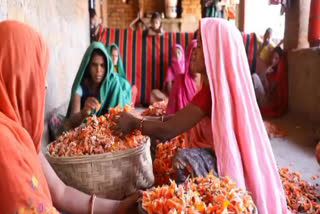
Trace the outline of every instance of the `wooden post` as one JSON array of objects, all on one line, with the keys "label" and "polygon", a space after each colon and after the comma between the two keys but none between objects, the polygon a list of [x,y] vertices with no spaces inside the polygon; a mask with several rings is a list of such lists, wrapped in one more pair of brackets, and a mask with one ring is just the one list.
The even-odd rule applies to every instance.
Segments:
[{"label": "wooden post", "polygon": [[286,12],[285,34],[284,39],[284,49],[287,50],[296,49],[309,48],[310,46],[308,40],[308,32],[309,22],[310,8],[311,0],[295,0],[297,1],[292,1],[292,5],[291,6]]},{"label": "wooden post", "polygon": [[239,9],[239,30],[242,32],[246,31],[245,30],[245,16],[246,8],[245,10],[246,6],[246,0],[240,0]]},{"label": "wooden post", "polygon": [[104,0],[99,0],[100,15],[101,19],[101,23],[103,26],[104,21],[104,17],[103,4]]}]

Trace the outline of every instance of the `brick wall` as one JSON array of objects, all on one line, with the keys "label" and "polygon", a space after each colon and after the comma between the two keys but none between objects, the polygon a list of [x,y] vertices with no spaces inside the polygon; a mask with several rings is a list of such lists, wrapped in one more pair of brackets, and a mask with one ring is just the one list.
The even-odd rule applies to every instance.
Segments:
[{"label": "brick wall", "polygon": [[107,27],[122,28],[128,28],[131,22],[136,18],[139,11],[138,0],[129,0],[129,3],[124,3],[120,0],[105,0],[104,2],[107,7],[106,15],[106,19],[103,20],[107,20],[106,23]]},{"label": "brick wall", "polygon": [[[103,11],[102,18],[105,26],[109,27],[120,28],[128,28],[131,22],[136,18],[139,11],[139,0],[129,0],[129,3],[123,3],[122,0],[104,0]],[[200,0],[182,0],[182,17],[187,19],[185,25],[193,25],[194,23],[198,23],[198,21],[201,17],[201,7]],[[161,13],[165,11],[165,0],[144,0],[143,5],[144,14],[148,14],[157,11]]]},{"label": "brick wall", "polygon": [[144,11],[145,15],[147,13],[152,13],[156,11],[161,13],[165,11],[165,0],[144,0]]},{"label": "brick wall", "polygon": [[198,20],[201,18],[201,4],[200,0],[182,0],[182,17],[193,16]]}]

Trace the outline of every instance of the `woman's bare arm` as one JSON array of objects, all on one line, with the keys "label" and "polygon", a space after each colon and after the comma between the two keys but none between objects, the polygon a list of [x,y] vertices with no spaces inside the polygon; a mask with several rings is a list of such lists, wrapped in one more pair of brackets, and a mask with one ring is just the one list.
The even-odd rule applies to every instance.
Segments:
[{"label": "woman's bare arm", "polygon": [[169,120],[170,119],[176,115],[173,114],[169,114],[171,115],[157,116],[153,117],[155,116],[143,116],[144,119],[150,121],[160,121],[164,122]]},{"label": "woman's bare arm", "polygon": [[81,110],[81,96],[77,94],[74,95],[72,103],[71,115],[70,117],[65,119],[63,123],[64,128],[65,130],[69,130],[78,127],[82,123],[87,116],[84,111],[83,113]]},{"label": "woman's bare arm", "polygon": [[82,123],[91,112],[94,109],[99,110],[98,105],[99,105],[99,101],[96,98],[92,97],[88,97],[85,102],[83,109],[81,109],[81,99],[80,95],[76,94],[73,99],[71,112],[71,116],[70,117],[65,119],[63,123],[64,128],[65,130],[69,130],[78,127]]},{"label": "woman's bare arm", "polygon": [[[188,104],[187,106],[182,109],[169,119],[163,123],[159,120],[149,120],[147,119],[142,122],[142,133],[151,137],[164,141],[172,138],[188,130],[194,126],[202,119],[206,116],[205,112],[201,111],[203,110],[197,106],[192,104]],[[120,113],[119,117],[115,119],[116,124],[113,128],[115,134],[125,134],[135,129],[140,129],[141,121],[142,119],[137,117],[132,114],[127,112],[122,112],[124,113]]]},{"label": "woman's bare arm", "polygon": [[[64,184],[57,175],[52,168],[42,153],[40,152],[39,157],[42,167],[42,169],[46,178],[50,191],[52,198],[54,206],[59,210],[72,214],[86,214],[90,212],[90,198],[92,197],[75,189]],[[118,209],[119,209],[120,201],[97,198],[95,202],[95,208],[94,213],[98,214],[117,213]]]},{"label": "woman's bare arm", "polygon": [[129,25],[129,27],[133,30],[135,30],[135,26],[136,22],[140,19],[139,17],[139,13],[138,15]]},{"label": "woman's bare arm", "polygon": [[[207,115],[196,105],[190,104],[184,108],[179,111],[172,117],[168,120],[164,122],[160,122],[144,121],[142,130],[143,134],[148,135],[157,139],[162,140],[167,140],[172,138],[190,129],[198,123],[202,119]],[[135,128],[139,128],[140,124],[140,120],[135,124]]]}]

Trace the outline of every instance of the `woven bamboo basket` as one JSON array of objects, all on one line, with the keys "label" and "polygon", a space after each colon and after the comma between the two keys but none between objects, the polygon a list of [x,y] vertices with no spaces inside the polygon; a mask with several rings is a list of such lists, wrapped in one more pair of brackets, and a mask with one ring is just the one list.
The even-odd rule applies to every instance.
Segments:
[{"label": "woven bamboo basket", "polygon": [[154,183],[154,179],[151,156],[150,153],[150,139],[148,138],[147,142],[138,147],[121,151],[114,153],[108,153],[96,155],[91,155],[72,157],[54,157],[49,154],[48,150],[50,143],[47,147],[46,157],[53,168],[62,181],[66,184],[84,192],[88,194],[95,194],[101,197],[117,200],[123,199],[124,197],[133,193],[137,190],[151,187]]}]

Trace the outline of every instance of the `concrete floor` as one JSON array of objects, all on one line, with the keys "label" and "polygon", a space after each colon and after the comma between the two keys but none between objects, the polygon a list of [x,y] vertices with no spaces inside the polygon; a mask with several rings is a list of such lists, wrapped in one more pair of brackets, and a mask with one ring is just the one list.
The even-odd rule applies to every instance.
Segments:
[{"label": "concrete floor", "polygon": [[314,154],[317,141],[311,124],[306,122],[291,115],[287,115],[282,118],[278,119],[267,120],[279,125],[283,128],[288,132],[288,136],[281,138],[272,138],[271,141],[272,146],[277,162],[280,167],[288,167],[293,170],[296,170],[301,173],[302,177],[306,180],[312,183],[320,183],[320,179],[313,180],[312,177],[314,175],[320,174],[320,170],[319,165],[316,160]]}]

